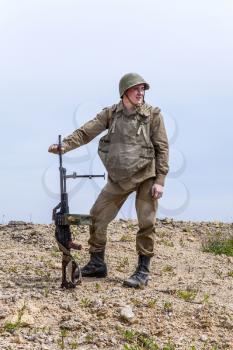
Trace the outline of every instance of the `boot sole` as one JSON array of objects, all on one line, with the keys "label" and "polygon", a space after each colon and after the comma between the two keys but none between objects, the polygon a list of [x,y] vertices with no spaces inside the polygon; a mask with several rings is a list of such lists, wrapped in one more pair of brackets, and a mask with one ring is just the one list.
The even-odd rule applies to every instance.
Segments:
[{"label": "boot sole", "polygon": [[103,278],[107,277],[107,273],[92,273],[90,274],[82,273],[82,277],[88,277],[95,278],[93,277],[99,278]]},{"label": "boot sole", "polygon": [[143,288],[143,287],[148,285],[148,281],[144,282],[146,283],[142,283],[135,285],[131,284],[126,281],[124,281],[123,284],[124,287],[126,287],[138,289]]}]

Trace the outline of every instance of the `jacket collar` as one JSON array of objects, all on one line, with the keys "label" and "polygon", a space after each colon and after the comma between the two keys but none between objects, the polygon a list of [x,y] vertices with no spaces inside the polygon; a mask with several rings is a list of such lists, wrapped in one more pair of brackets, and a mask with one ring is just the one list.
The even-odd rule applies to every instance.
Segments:
[{"label": "jacket collar", "polygon": [[[149,105],[146,104],[146,103],[142,103],[144,104],[136,108],[135,113],[137,113],[141,115],[146,117],[150,116],[150,110]],[[116,109],[116,111],[117,113],[123,111],[125,109],[123,104],[122,100],[117,104]],[[134,114],[133,112],[132,114]]]},{"label": "jacket collar", "polygon": [[120,112],[124,110],[124,106],[122,101],[121,101],[117,104],[116,108],[116,112]]},{"label": "jacket collar", "polygon": [[144,104],[137,108],[137,112],[141,115],[146,117],[150,116],[151,112],[150,114],[150,106],[145,103]]}]

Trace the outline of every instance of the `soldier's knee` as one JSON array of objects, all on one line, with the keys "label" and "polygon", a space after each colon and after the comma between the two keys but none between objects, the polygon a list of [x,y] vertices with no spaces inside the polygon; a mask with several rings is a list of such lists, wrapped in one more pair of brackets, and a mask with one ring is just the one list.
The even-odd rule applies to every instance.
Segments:
[{"label": "soldier's knee", "polygon": [[98,215],[99,210],[98,207],[98,203],[97,205],[96,201],[90,210],[90,215],[94,218],[96,218]]}]

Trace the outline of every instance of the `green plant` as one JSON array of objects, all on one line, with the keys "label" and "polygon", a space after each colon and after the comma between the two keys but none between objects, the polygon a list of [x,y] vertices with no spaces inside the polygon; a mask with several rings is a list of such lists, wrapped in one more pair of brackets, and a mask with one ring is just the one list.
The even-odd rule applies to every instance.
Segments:
[{"label": "green plant", "polygon": [[97,282],[95,285],[95,288],[98,293],[101,289],[101,287],[100,283]]},{"label": "green plant", "polygon": [[131,230],[134,229],[134,224],[129,224],[128,223],[127,228]]},{"label": "green plant", "polygon": [[59,246],[54,245],[52,248],[52,252],[59,252],[61,255],[61,252],[59,248],[57,247]]},{"label": "green plant", "polygon": [[17,271],[17,266],[11,266],[8,268],[8,272],[10,273],[13,272],[11,273],[16,273]]},{"label": "green plant", "polygon": [[157,350],[159,349],[158,345],[151,340],[147,340],[142,342],[142,345],[134,344],[130,344],[126,343],[122,346],[124,346],[124,350]]},{"label": "green plant", "polygon": [[148,301],[147,306],[150,308],[155,308],[157,300],[156,299],[152,299]]},{"label": "green plant", "polygon": [[233,271],[229,271],[227,275],[229,277],[233,277]]},{"label": "green plant", "polygon": [[166,236],[167,235],[167,231],[163,231],[163,230],[156,229],[156,236],[160,238],[162,238]]},{"label": "green plant", "polygon": [[174,343],[169,342],[163,346],[162,350],[175,350],[175,348],[176,348]]},{"label": "green plant", "polygon": [[17,318],[15,322],[6,322],[3,328],[4,328],[5,331],[12,333],[16,330],[20,328],[25,326],[25,323],[21,321],[23,315],[26,308],[25,302],[22,307],[22,308],[19,309],[17,314]]},{"label": "green plant", "polygon": [[154,350],[158,350],[159,348],[158,346],[153,339],[146,337],[142,335],[139,335],[138,339],[138,343],[142,346],[142,349]]},{"label": "green plant", "polygon": [[120,331],[127,343],[124,344],[124,350],[157,350],[159,349],[158,346],[153,339],[148,337],[143,334],[138,333],[133,330],[127,330],[129,329],[121,331],[120,329]]},{"label": "green plant", "polygon": [[142,303],[140,299],[136,298],[132,298],[130,299],[132,304],[135,306],[140,306]]},{"label": "green plant", "polygon": [[133,239],[129,233],[125,234],[123,234],[120,239],[121,242],[131,242]]},{"label": "green plant", "polygon": [[88,298],[82,298],[80,302],[81,307],[85,307],[86,308],[90,306],[91,304],[91,300]]},{"label": "green plant", "polygon": [[227,238],[221,237],[220,235],[216,235],[218,236],[212,237],[207,240],[207,242],[204,242],[202,246],[203,246],[203,251],[206,252],[212,253],[216,255],[224,254],[228,256],[233,256],[233,237]]},{"label": "green plant", "polygon": [[54,261],[49,259],[50,260],[44,261],[46,267],[50,269],[53,269],[54,267]]},{"label": "green plant", "polygon": [[46,298],[48,297],[49,292],[49,288],[47,287],[46,287],[43,289],[43,293]]},{"label": "green plant", "polygon": [[61,328],[60,331],[60,339],[58,340],[58,344],[62,350],[66,349],[65,348],[65,338],[66,338],[68,334],[68,330],[63,328]]},{"label": "green plant", "polygon": [[94,339],[94,335],[92,334],[88,334],[87,336],[86,334],[85,341],[88,343],[92,343]]},{"label": "green plant", "polygon": [[41,277],[44,276],[44,271],[41,269],[36,267],[34,270],[34,271],[36,275]]},{"label": "green plant", "polygon": [[80,262],[82,259],[82,257],[80,253],[76,251],[72,253],[72,255],[74,258],[76,260]]},{"label": "green plant", "polygon": [[77,341],[71,341],[69,344],[71,349],[77,349],[78,348],[78,344]]},{"label": "green plant", "polygon": [[162,269],[163,272],[172,272],[173,271],[173,267],[170,265],[165,265]]},{"label": "green plant", "polygon": [[172,312],[173,311],[173,307],[172,302],[167,302],[169,301],[165,302],[164,303],[163,307],[165,312]]},{"label": "green plant", "polygon": [[130,341],[130,342],[133,341],[136,335],[136,333],[132,330],[127,330],[129,329],[125,330],[124,330],[122,334],[125,340]]},{"label": "green plant", "polygon": [[4,330],[10,333],[12,333],[16,330],[21,327],[21,324],[18,322],[6,322],[4,326]]},{"label": "green plant", "polygon": [[179,298],[185,300],[183,301],[189,302],[194,300],[197,294],[197,291],[193,290],[178,290],[176,293]]},{"label": "green plant", "polygon": [[128,265],[129,267],[129,262],[128,257],[122,257],[120,261],[116,267],[117,270],[121,272],[123,272]]},{"label": "green plant", "polygon": [[159,243],[169,247],[174,247],[174,243],[171,241],[165,239],[161,239]]},{"label": "green plant", "polygon": [[124,346],[124,350],[144,350],[142,348],[136,345],[130,345],[126,343],[127,344],[122,345]]},{"label": "green plant", "polygon": [[210,303],[210,299],[209,301],[210,298],[210,295],[207,293],[205,293],[202,301],[203,304],[209,304]]},{"label": "green plant", "polygon": [[51,254],[52,257],[60,257],[61,256],[61,252],[59,251],[52,251]]}]

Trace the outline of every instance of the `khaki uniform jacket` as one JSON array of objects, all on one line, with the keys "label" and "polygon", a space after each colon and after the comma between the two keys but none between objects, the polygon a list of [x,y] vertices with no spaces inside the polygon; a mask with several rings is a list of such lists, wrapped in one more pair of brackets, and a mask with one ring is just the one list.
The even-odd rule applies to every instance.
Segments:
[{"label": "khaki uniform jacket", "polygon": [[117,105],[105,108],[93,119],[84,124],[83,126],[76,130],[70,135],[63,139],[63,144],[65,152],[67,152],[90,142],[94,138],[109,127],[112,115],[115,112],[119,113],[120,112],[125,114],[128,116],[138,113],[143,116],[150,116],[150,138],[155,150],[155,155],[156,159],[154,159],[144,168],[140,170],[129,180],[119,183],[120,186],[125,189],[129,189],[139,183],[149,178],[154,177],[155,179],[155,183],[159,184],[163,186],[169,168],[168,163],[168,141],[162,115],[158,107],[155,108],[145,103],[134,111],[129,114],[124,107],[121,100]]}]

